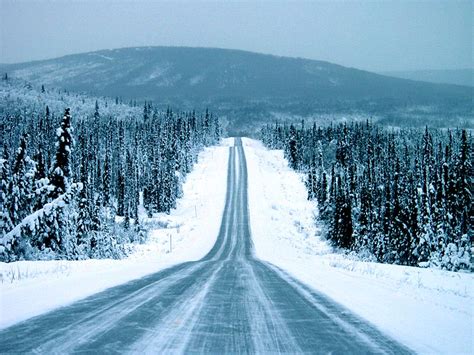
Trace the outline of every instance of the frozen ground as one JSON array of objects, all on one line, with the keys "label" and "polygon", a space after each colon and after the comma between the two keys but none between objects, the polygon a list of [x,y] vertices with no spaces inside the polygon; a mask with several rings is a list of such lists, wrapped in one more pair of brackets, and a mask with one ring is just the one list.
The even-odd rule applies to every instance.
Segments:
[{"label": "frozen ground", "polygon": [[387,334],[420,353],[472,354],[474,349],[473,342],[474,274],[456,273],[438,270],[379,264],[355,260],[336,253],[319,237],[320,232],[313,222],[315,207],[312,202],[306,201],[306,191],[301,176],[289,169],[281,151],[266,150],[258,141],[244,139],[248,168],[249,204],[252,235],[257,257],[269,262],[313,288],[317,289],[372,323]]},{"label": "frozen ground", "polygon": [[[55,308],[66,305],[108,288],[146,275],[185,261],[197,260],[203,257],[213,246],[218,234],[225,201],[228,150],[228,146],[233,144],[233,139],[225,139],[220,146],[207,148],[199,156],[199,160],[183,185],[184,197],[179,200],[177,208],[170,215],[162,214],[157,215],[147,223],[156,226],[150,232],[149,240],[147,244],[137,246],[135,252],[127,258],[122,260],[44,261],[25,261],[10,263],[0,263],[0,329]],[[170,235],[172,240],[172,251],[170,254]]]}]

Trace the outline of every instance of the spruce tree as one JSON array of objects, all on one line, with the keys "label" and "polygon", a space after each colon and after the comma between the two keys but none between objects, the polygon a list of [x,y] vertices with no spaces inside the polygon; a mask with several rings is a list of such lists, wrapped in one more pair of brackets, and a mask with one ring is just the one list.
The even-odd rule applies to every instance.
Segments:
[{"label": "spruce tree", "polygon": [[51,182],[54,187],[54,191],[52,193],[52,197],[55,198],[66,191],[69,186],[69,180],[71,173],[71,167],[70,167],[72,147],[73,143],[70,110],[68,107],[65,111],[60,128],[58,128],[57,133],[56,154],[51,173]]}]

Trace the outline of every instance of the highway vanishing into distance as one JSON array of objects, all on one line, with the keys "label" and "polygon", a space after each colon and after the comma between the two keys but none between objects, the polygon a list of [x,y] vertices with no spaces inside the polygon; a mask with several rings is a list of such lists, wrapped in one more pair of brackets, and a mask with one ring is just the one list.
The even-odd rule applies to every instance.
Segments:
[{"label": "highway vanishing into distance", "polygon": [[234,353],[300,353],[369,354],[374,353],[403,354],[411,351],[323,295],[303,285],[276,267],[254,258],[250,229],[247,196],[247,166],[241,140],[236,137],[234,146],[229,148],[226,203],[219,234],[216,243],[207,255],[199,261],[184,263],[145,277],[107,290],[70,305],[20,323],[0,331],[0,353],[39,353],[43,354],[86,353],[211,353],[215,354]]}]

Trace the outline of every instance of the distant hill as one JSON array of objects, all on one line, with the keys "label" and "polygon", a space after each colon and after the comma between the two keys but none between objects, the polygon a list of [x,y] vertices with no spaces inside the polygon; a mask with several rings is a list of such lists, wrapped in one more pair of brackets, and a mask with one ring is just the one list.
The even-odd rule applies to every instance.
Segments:
[{"label": "distant hill", "polygon": [[469,69],[440,70],[426,70],[404,71],[392,71],[382,72],[381,74],[400,78],[428,82],[433,83],[456,84],[454,85],[474,86],[474,69]]},{"label": "distant hill", "polygon": [[[178,47],[140,47],[100,51],[66,56],[54,59],[0,66],[1,72],[38,84],[63,88],[74,91],[85,91],[95,95],[118,96],[125,99],[152,100],[158,104],[201,109],[206,106],[228,119],[230,133],[249,131],[265,122],[277,119],[316,117],[329,114],[373,116],[396,119],[395,115],[401,106],[418,112],[417,107],[422,106],[425,113],[427,106],[443,104],[440,111],[463,107],[472,102],[472,88],[449,85],[438,85],[395,78],[315,60],[272,56],[237,50]],[[439,108],[430,108],[429,112],[439,112]],[[459,114],[466,115],[462,108]]]}]

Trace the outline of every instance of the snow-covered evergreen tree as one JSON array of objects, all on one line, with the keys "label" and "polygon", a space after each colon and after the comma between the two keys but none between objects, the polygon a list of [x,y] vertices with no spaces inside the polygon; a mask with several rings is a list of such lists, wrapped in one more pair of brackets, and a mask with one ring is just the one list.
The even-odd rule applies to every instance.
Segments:
[{"label": "snow-covered evergreen tree", "polygon": [[56,156],[52,167],[50,180],[55,189],[52,193],[52,197],[55,198],[61,194],[65,193],[70,184],[69,179],[71,175],[71,155],[73,143],[71,121],[70,109],[66,108],[60,127],[57,129]]}]

